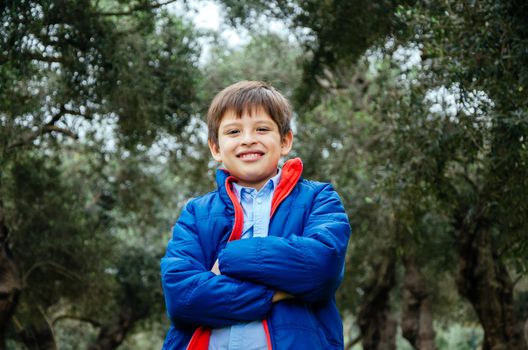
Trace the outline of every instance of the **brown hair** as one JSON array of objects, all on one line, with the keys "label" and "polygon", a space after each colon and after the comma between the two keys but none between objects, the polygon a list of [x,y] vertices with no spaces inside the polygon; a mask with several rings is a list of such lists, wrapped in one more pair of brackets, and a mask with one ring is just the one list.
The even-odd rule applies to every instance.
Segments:
[{"label": "brown hair", "polygon": [[273,120],[278,126],[281,138],[285,137],[287,133],[291,130],[290,123],[292,113],[290,105],[287,99],[278,91],[269,84],[259,81],[241,81],[227,87],[217,94],[212,101],[207,114],[208,138],[213,144],[218,145],[218,131],[222,118],[227,111],[232,110],[239,119],[244,112],[252,113],[257,108],[261,107]]}]

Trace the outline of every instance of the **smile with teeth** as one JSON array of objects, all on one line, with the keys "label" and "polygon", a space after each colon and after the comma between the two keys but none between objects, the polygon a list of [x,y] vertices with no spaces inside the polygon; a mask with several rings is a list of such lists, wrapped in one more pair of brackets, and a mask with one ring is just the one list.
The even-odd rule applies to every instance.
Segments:
[{"label": "smile with teeth", "polygon": [[253,152],[255,153],[245,153],[238,155],[238,158],[250,160],[253,159],[257,159],[261,157],[262,157],[263,153],[257,152]]}]

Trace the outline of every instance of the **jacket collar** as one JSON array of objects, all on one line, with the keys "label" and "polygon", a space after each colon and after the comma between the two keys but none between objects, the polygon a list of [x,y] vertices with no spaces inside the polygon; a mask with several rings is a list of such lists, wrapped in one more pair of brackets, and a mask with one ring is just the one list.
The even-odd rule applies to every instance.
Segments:
[{"label": "jacket collar", "polygon": [[[290,189],[289,194],[298,181],[303,171],[303,165],[300,158],[294,158],[285,162],[284,166],[282,168],[282,172],[280,181],[277,185],[275,191],[280,190],[281,193]],[[221,168],[216,170],[216,181],[220,195],[223,201],[230,207],[233,205],[228,195],[226,185],[227,183],[231,184],[231,182],[236,182],[236,178],[230,175],[228,170]],[[231,177],[231,179],[227,182],[225,181]]]},{"label": "jacket collar", "polygon": [[[238,181],[235,177],[230,175],[226,169],[218,169],[216,173],[216,179],[220,196],[229,209],[234,210],[234,214],[235,220],[233,229],[231,234],[229,240],[235,240],[240,238],[242,227],[243,213],[240,205],[232,188],[232,182]],[[299,157],[286,161],[282,169],[281,179],[275,190],[272,201],[272,205],[270,215],[272,217],[277,208],[282,202],[291,192],[299,180],[301,176],[303,168],[302,162]]]}]

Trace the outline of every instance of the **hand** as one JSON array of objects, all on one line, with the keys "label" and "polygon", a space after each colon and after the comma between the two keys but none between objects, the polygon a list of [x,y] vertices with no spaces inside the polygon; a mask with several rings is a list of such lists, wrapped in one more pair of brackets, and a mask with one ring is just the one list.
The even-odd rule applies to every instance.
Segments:
[{"label": "hand", "polygon": [[283,291],[276,291],[273,296],[272,301],[273,303],[281,301],[287,299],[291,299],[295,297]]},{"label": "hand", "polygon": [[216,275],[221,275],[221,273],[219,269],[219,263],[218,259],[217,259],[214,264],[211,270],[211,272],[212,272]]}]

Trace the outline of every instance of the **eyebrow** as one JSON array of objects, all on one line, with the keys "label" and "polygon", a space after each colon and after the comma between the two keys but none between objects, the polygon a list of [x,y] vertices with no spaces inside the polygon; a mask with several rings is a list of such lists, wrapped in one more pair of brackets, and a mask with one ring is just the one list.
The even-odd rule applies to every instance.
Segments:
[{"label": "eyebrow", "polygon": [[221,130],[233,127],[239,127],[241,123],[237,122],[230,122],[230,123],[222,125],[219,129],[221,129]]},{"label": "eyebrow", "polygon": [[[235,121],[229,122],[226,124],[222,125],[219,127],[219,131],[223,131],[230,128],[237,127],[241,127],[242,123],[242,122],[237,120]],[[268,120],[266,119],[264,120],[258,120],[254,123],[257,125],[262,125],[273,126],[274,122],[272,120]]]}]

